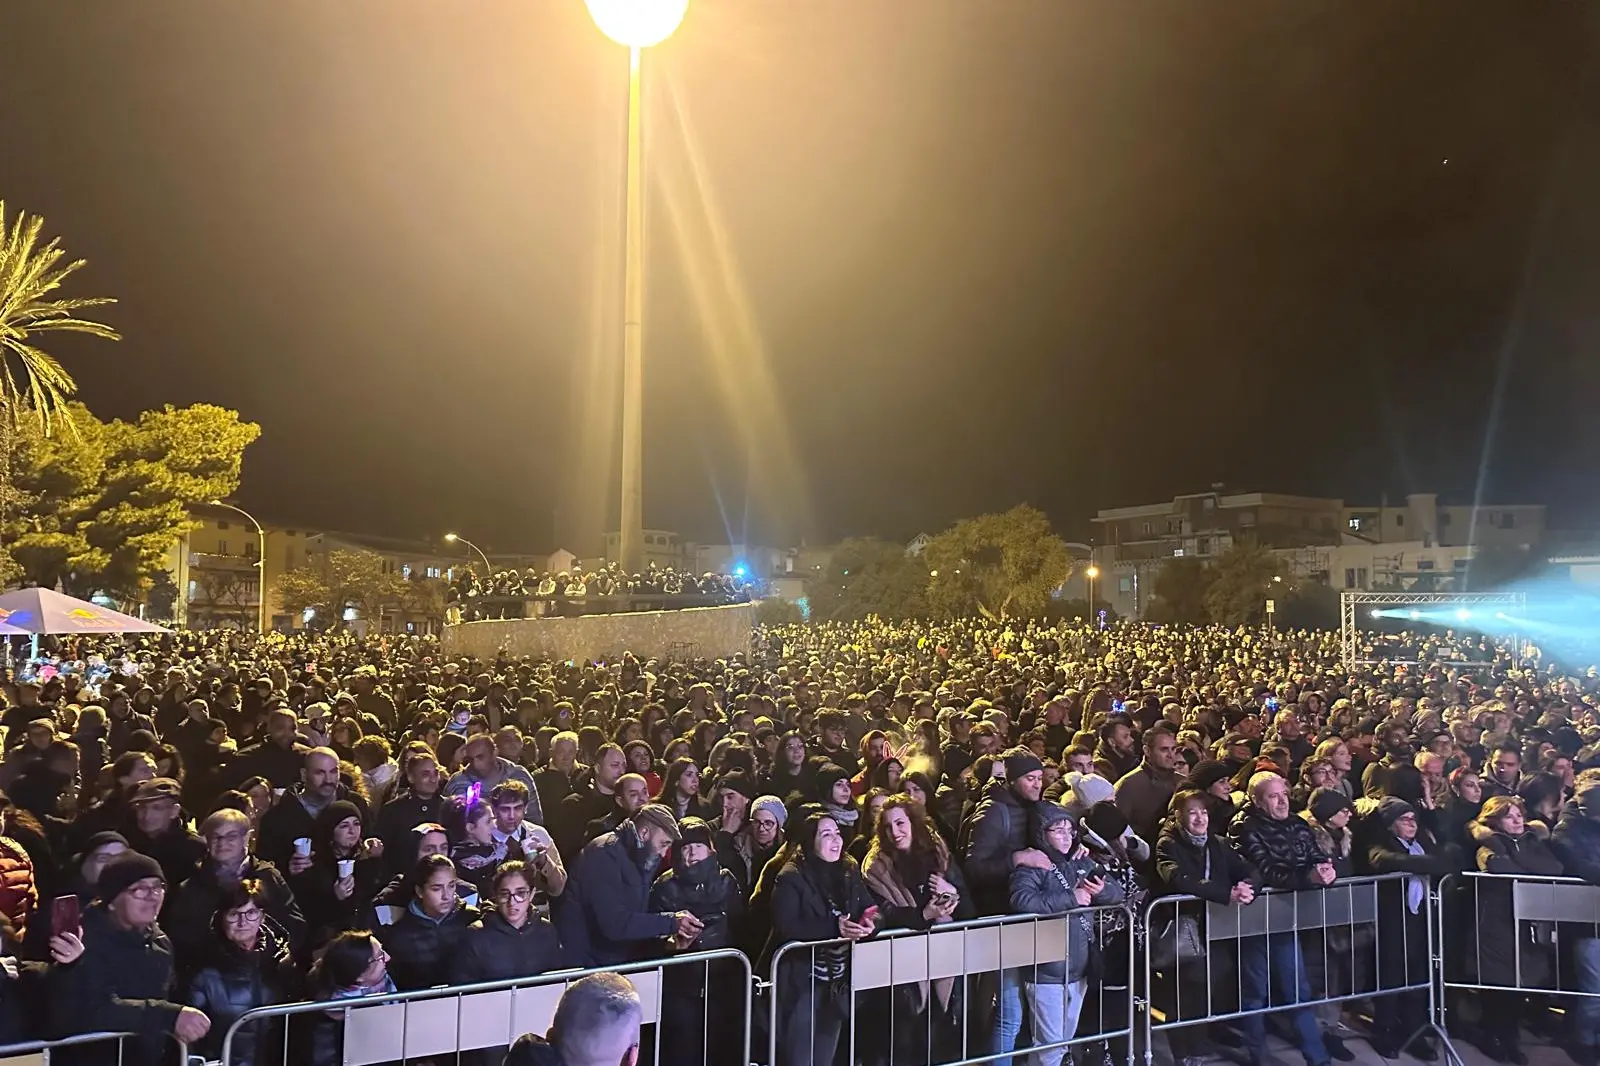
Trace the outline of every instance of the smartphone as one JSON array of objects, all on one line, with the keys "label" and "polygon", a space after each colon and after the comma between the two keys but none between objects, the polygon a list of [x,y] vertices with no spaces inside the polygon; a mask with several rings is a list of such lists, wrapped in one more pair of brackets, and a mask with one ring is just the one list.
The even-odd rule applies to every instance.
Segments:
[{"label": "smartphone", "polygon": [[878,906],[874,905],[868,907],[863,913],[862,917],[859,924],[870,924],[876,922],[879,914],[879,910]]},{"label": "smartphone", "polygon": [[51,928],[53,933],[57,935],[69,932],[78,936],[82,936],[80,901],[76,895],[63,895],[55,898],[52,903],[51,916]]}]

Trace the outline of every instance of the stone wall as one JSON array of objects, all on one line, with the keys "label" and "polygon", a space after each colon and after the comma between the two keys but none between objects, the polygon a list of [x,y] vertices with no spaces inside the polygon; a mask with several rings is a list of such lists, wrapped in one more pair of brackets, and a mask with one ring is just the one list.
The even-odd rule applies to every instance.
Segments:
[{"label": "stone wall", "polygon": [[577,617],[474,621],[446,627],[441,642],[446,655],[468,655],[489,661],[500,655],[577,661],[614,660],[629,650],[641,659],[672,657],[722,658],[748,650],[755,619],[755,603],[727,606],[595,615]]}]

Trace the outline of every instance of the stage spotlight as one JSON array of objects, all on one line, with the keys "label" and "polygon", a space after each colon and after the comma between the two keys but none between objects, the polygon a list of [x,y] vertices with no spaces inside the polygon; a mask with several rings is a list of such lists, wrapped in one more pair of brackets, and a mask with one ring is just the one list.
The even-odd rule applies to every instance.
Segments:
[{"label": "stage spotlight", "polygon": [[1408,613],[1411,620],[1419,620],[1421,617],[1421,612],[1418,610],[1412,610]]},{"label": "stage spotlight", "polygon": [[1372,609],[1369,615],[1374,619],[1379,619],[1384,616],[1384,612],[1380,609]]},{"label": "stage spotlight", "polygon": [[1470,620],[1472,616],[1472,614],[1470,610],[1464,608],[1456,610],[1455,614],[1456,620],[1464,622]]},{"label": "stage spotlight", "polygon": [[1496,612],[1494,616],[1497,620],[1505,621],[1509,620],[1509,616],[1504,612]]}]

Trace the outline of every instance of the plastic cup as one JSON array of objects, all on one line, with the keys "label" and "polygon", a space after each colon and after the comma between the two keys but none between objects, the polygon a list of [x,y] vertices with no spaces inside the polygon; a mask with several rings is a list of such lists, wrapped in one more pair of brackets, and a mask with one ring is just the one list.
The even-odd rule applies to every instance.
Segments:
[{"label": "plastic cup", "polygon": [[311,852],[311,842],[310,838],[304,837],[294,839],[294,844],[295,854],[299,856],[309,856]]},{"label": "plastic cup", "polygon": [[341,879],[352,878],[355,864],[353,859],[342,859],[337,862],[338,877]]}]

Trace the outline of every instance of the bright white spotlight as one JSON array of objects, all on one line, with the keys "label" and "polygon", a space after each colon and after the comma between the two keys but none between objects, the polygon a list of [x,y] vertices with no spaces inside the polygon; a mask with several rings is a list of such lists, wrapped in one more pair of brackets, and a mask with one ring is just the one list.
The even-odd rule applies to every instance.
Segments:
[{"label": "bright white spotlight", "polygon": [[1501,620],[1504,621],[1509,620],[1509,616],[1504,612],[1496,612],[1494,616],[1497,620]]},{"label": "bright white spotlight", "polygon": [[686,12],[688,0],[585,0],[592,18],[603,33],[617,43],[633,48],[647,48],[662,42],[677,29]]},{"label": "bright white spotlight", "polygon": [[1372,609],[1369,615],[1374,619],[1379,619],[1383,617],[1384,613],[1381,609]]},{"label": "bright white spotlight", "polygon": [[1455,614],[1456,620],[1464,622],[1470,620],[1472,616],[1472,612],[1464,607],[1456,611]]},{"label": "bright white spotlight", "polygon": [[1419,620],[1421,617],[1421,612],[1417,610],[1411,610],[1408,617],[1412,620]]}]

